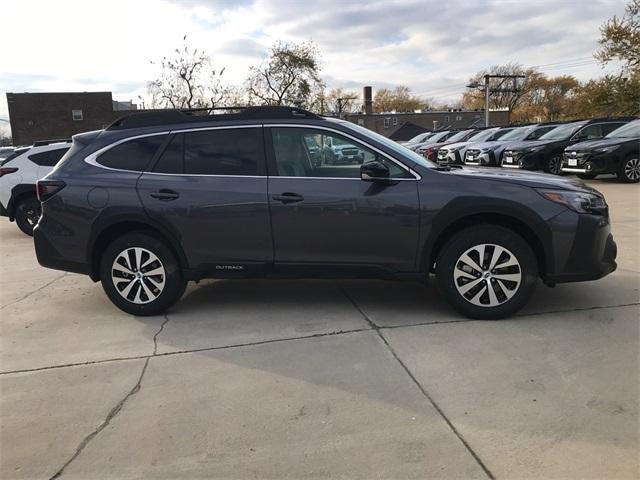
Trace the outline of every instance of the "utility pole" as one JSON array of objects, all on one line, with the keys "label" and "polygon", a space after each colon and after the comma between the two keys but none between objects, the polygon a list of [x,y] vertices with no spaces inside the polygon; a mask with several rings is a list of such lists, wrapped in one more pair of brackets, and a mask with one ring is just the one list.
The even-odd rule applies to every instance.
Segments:
[{"label": "utility pole", "polygon": [[[493,93],[517,93],[521,91],[521,89],[517,87],[517,79],[522,79],[527,78],[523,75],[497,75],[485,74],[484,77],[484,87],[483,85],[485,100],[485,127],[489,127],[489,105],[490,95]],[[503,84],[505,79],[513,79],[513,88],[498,88],[491,91],[490,82],[492,78],[498,78],[503,79],[499,87]],[[468,88],[479,88],[482,86],[477,82],[473,82],[466,87]]]}]

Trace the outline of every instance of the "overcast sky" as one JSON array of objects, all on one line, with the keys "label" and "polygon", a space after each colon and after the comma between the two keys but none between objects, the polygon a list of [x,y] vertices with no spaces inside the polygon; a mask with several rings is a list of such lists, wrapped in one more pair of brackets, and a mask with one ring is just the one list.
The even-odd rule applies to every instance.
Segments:
[{"label": "overcast sky", "polygon": [[128,100],[144,93],[145,82],[155,78],[158,70],[149,61],[159,59],[181,44],[183,35],[188,34],[190,43],[209,52],[215,65],[226,67],[225,78],[228,83],[241,84],[249,66],[260,63],[272,42],[314,40],[322,52],[322,73],[329,87],[358,88],[368,83],[376,88],[400,84],[408,85],[416,93],[439,100],[453,100],[459,96],[471,74],[490,65],[514,61],[529,66],[541,66],[540,70],[553,75],[567,73],[585,79],[602,75],[603,71],[591,56],[597,45],[600,25],[608,18],[624,11],[625,0],[384,0],[380,1],[314,0],[55,0],[10,0],[2,2],[2,58],[0,66],[0,118],[7,116],[5,92],[44,91],[112,91],[115,99]]}]

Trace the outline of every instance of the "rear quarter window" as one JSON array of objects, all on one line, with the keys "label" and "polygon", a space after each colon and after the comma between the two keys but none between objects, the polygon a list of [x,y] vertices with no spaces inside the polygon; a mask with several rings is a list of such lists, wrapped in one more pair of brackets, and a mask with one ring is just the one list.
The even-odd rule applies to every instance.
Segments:
[{"label": "rear quarter window", "polygon": [[128,140],[122,143],[118,144],[101,154],[97,158],[97,163],[105,167],[114,169],[132,171],[144,171],[150,163],[161,146],[167,138],[167,134],[162,134]]},{"label": "rear quarter window", "polygon": [[32,162],[40,166],[52,167],[55,166],[69,149],[71,147],[64,147],[66,148],[61,148],[38,153],[27,156]]}]

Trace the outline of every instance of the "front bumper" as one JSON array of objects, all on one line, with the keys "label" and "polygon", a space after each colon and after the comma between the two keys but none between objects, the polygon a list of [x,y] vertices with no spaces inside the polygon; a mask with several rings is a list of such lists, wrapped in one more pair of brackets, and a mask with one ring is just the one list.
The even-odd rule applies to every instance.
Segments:
[{"label": "front bumper", "polygon": [[564,153],[562,163],[562,171],[569,173],[591,173],[595,174],[616,173],[617,167],[623,159],[614,152],[600,153],[592,153],[586,152],[579,155],[572,155]]},{"label": "front bumper", "polygon": [[468,151],[466,152],[464,164],[471,166],[497,166],[497,162],[495,160],[495,156],[493,151]]},{"label": "front bumper", "polygon": [[437,162],[440,164],[457,164],[455,165],[464,164],[461,157],[459,151],[450,151],[442,149],[438,151]]},{"label": "front bumper", "polygon": [[[559,215],[553,223],[557,223],[553,230],[559,232],[554,240],[555,264],[556,268],[544,276],[545,283],[562,283],[595,280],[603,277],[616,270],[617,246],[611,233],[609,219],[607,215],[575,214],[571,213],[570,216],[577,215],[577,225],[570,226],[569,215]],[[569,230],[574,230],[573,241],[567,244],[567,225]]]},{"label": "front bumper", "polygon": [[501,166],[507,168],[533,170],[543,169],[542,168],[544,156],[539,152],[505,151],[502,157]]}]

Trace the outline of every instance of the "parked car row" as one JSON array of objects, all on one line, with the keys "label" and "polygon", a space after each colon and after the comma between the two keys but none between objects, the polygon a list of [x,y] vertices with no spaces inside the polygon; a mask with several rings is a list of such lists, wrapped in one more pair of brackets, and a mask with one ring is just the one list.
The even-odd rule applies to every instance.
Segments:
[{"label": "parked car row", "polygon": [[595,178],[598,174],[615,173],[622,182],[640,182],[640,120],[632,118],[607,118],[557,123],[541,123],[529,125],[453,131],[428,132],[417,142],[407,142],[405,146],[431,160],[448,165],[463,165],[486,167],[501,167],[513,169],[540,170],[557,175],[564,173],[577,174],[582,178]]}]

